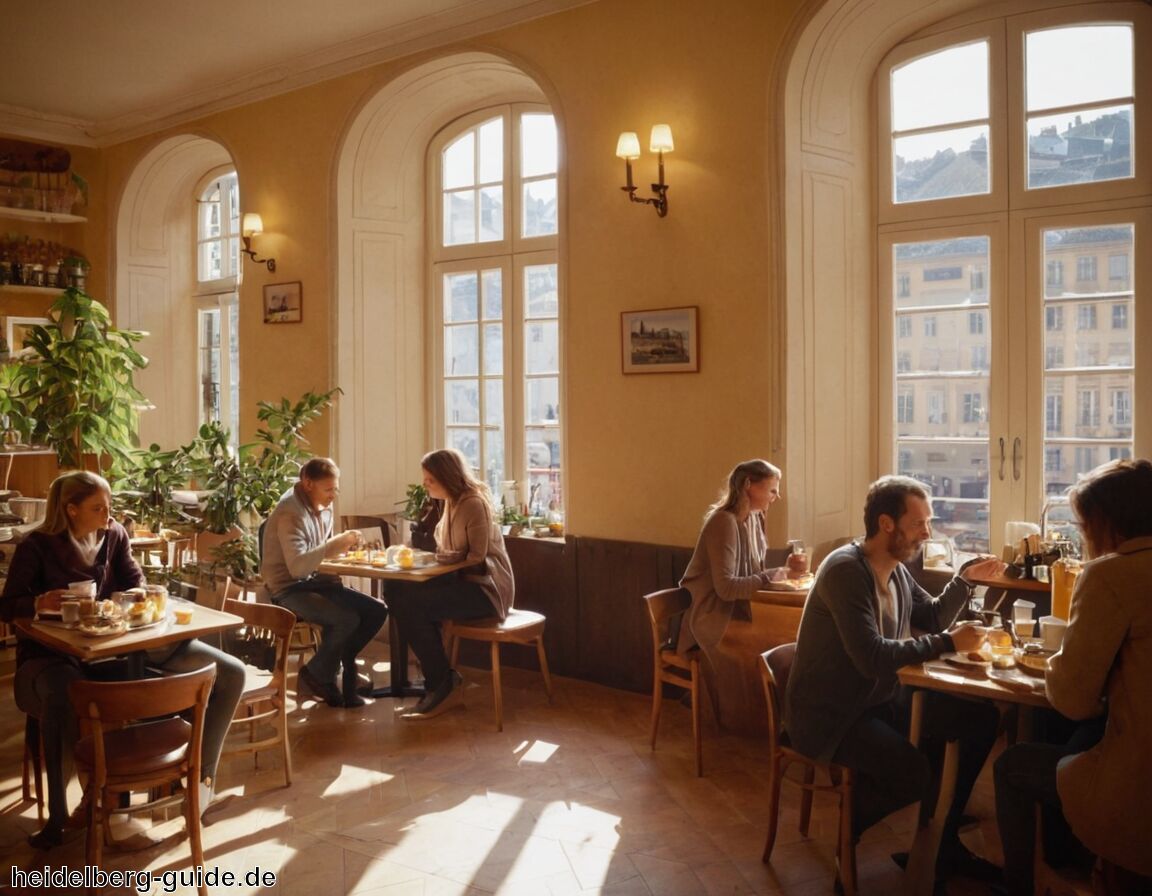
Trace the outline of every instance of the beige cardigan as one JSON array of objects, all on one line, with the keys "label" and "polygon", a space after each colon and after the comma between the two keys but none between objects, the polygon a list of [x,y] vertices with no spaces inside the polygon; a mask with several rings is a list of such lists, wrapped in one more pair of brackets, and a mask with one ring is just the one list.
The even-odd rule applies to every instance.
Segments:
[{"label": "beige cardigan", "polygon": [[1054,707],[1070,719],[1086,719],[1101,714],[1106,701],[1108,716],[1104,738],[1092,749],[1062,760],[1056,776],[1063,812],[1077,837],[1096,854],[1138,874],[1152,875],[1152,776],[1149,772],[1152,749],[1152,536],[1125,541],[1114,553],[1087,562],[1076,584],[1062,650],[1051,658],[1046,679],[1047,694]]},{"label": "beige cardigan", "polygon": [[493,519],[489,504],[479,494],[466,494],[457,502],[446,501],[443,515],[435,530],[438,558],[455,562],[466,560],[476,564],[461,571],[461,579],[479,584],[493,606],[499,619],[505,619],[514,602],[514,577],[499,525]]}]

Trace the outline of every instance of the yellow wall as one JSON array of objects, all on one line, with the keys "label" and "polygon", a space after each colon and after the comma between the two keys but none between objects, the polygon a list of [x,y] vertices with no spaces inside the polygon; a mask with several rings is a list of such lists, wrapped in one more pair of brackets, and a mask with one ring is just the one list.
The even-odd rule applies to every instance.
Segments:
[{"label": "yellow wall", "polygon": [[[507,56],[540,82],[561,122],[566,203],[563,216],[566,483],[568,526],[575,534],[685,545],[694,541],[702,513],[732,464],[752,456],[769,456],[783,434],[771,432],[769,413],[784,384],[771,381],[773,340],[779,317],[765,251],[776,237],[769,226],[770,167],[776,109],[770,79],[789,19],[802,2],[605,0],[420,56],[480,48]],[[344,128],[365,100],[418,59],[407,59],[339,78],[106,149],[97,165],[108,200],[93,228],[111,232],[117,198],[137,161],[162,138],[187,131],[214,138],[230,150],[238,168],[244,208],[261,212],[267,232],[256,248],[278,259],[275,275],[247,262],[242,293],[242,430],[253,431],[255,402],[331,386],[335,249],[333,172]],[[701,371],[697,374],[623,376],[620,369],[619,312],[683,305],[700,306]],[[637,130],[646,145],[647,130],[658,120],[672,125],[677,149],[667,160],[671,213],[664,219],[622,197],[623,166],[612,154],[619,131]],[[261,288],[266,282],[303,282],[304,325],[265,326],[261,319]],[[636,165],[636,181],[645,185],[655,177],[655,159],[646,152]],[[783,512],[776,506],[773,541],[783,541]],[[317,453],[330,450],[328,432],[314,432]],[[112,283],[105,267],[95,272]]]}]

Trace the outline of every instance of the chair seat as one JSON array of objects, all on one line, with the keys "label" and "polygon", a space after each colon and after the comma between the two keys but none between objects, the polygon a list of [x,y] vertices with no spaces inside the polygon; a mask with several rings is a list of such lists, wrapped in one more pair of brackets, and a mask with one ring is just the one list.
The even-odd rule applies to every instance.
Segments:
[{"label": "chair seat", "polygon": [[674,647],[661,648],[660,659],[663,664],[687,671],[691,671],[695,663],[699,662],[700,651],[698,647],[694,647],[683,654],[679,653]]},{"label": "chair seat", "polygon": [[453,620],[451,625],[452,631],[456,636],[473,640],[491,640],[512,642],[532,640],[542,633],[547,617],[532,611],[512,609],[504,621],[496,617],[461,621]]},{"label": "chair seat", "polygon": [[[110,778],[128,775],[145,776],[178,764],[186,759],[191,725],[182,718],[172,718],[108,732],[105,736],[106,764]],[[79,740],[76,746],[76,764],[83,769],[92,769],[95,764],[95,748],[93,737],[86,737]]]},{"label": "chair seat", "polygon": [[242,696],[243,701],[265,698],[276,695],[280,689],[275,673],[249,664],[245,664],[245,681]]}]

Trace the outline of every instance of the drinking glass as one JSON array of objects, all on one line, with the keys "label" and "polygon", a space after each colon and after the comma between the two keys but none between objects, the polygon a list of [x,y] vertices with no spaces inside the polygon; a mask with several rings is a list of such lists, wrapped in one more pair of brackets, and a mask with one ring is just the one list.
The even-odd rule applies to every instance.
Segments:
[{"label": "drinking glass", "polygon": [[791,549],[791,553],[788,560],[789,577],[798,578],[808,573],[810,568],[809,556],[803,539],[791,539],[787,542]]}]

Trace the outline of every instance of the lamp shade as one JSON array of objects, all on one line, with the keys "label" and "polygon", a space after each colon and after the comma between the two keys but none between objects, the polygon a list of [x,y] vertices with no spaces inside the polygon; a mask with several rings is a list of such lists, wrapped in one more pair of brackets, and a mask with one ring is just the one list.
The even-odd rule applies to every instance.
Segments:
[{"label": "lamp shade", "polygon": [[672,133],[669,125],[665,124],[655,124],[652,128],[650,140],[650,151],[655,152],[671,152],[674,148]]},{"label": "lamp shade", "polygon": [[636,132],[622,132],[619,137],[616,151],[616,155],[620,158],[632,160],[640,157],[640,146],[637,134]]},{"label": "lamp shade", "polygon": [[244,213],[242,220],[242,225],[241,229],[242,235],[249,236],[259,234],[263,232],[263,225],[261,215],[257,213]]}]

